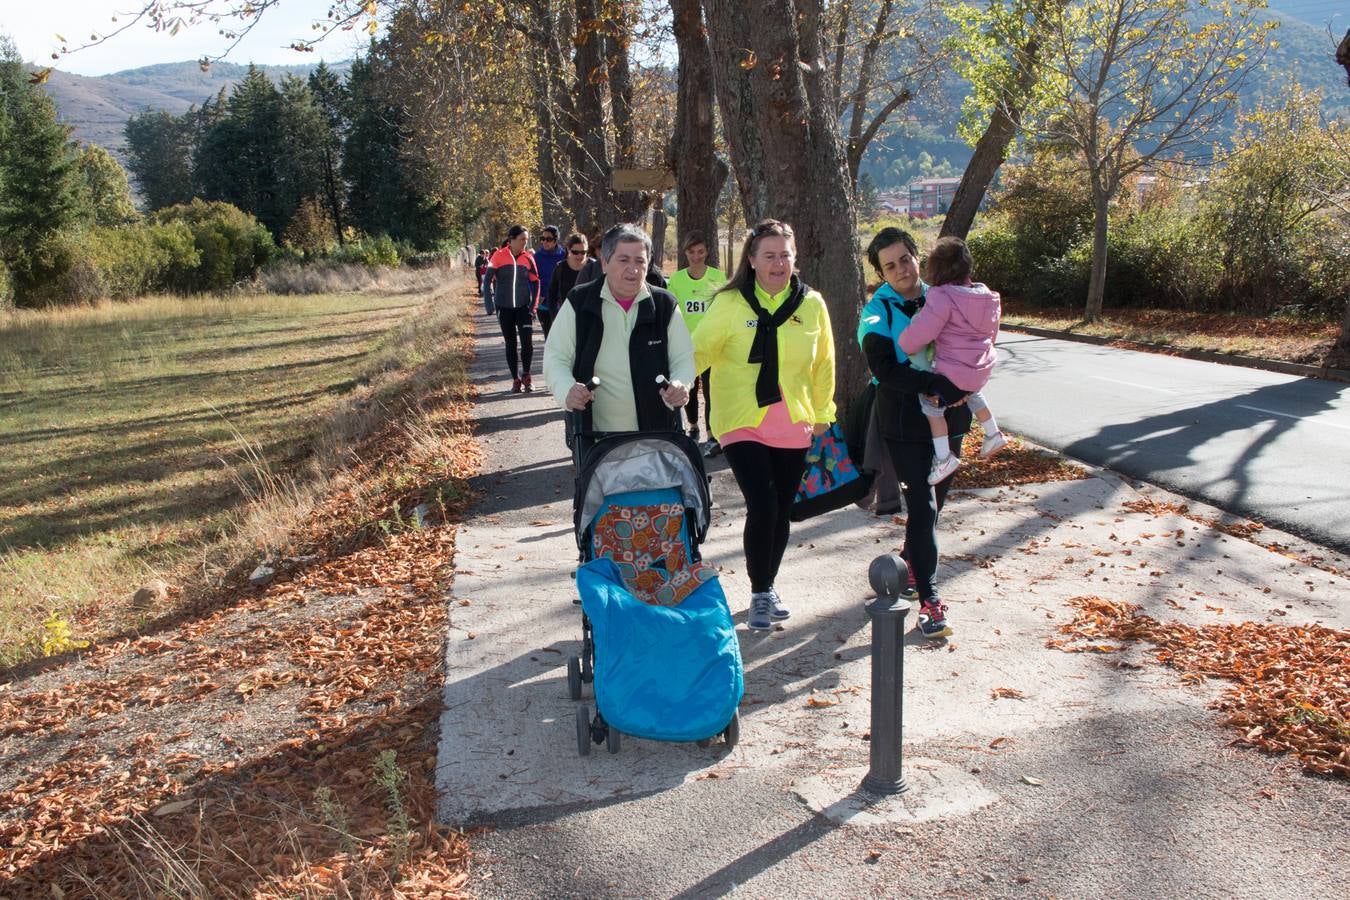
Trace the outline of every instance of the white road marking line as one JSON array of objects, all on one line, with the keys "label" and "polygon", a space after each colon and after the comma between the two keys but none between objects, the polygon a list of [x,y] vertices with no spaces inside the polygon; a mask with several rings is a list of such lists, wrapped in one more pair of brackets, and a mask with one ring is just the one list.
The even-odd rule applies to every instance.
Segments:
[{"label": "white road marking line", "polygon": [[1322,425],[1350,430],[1350,426],[1345,425],[1332,422],[1326,422],[1305,417],[1276,411],[1258,407],[1241,404],[1236,404],[1240,408],[1255,411],[1271,415],[1303,421],[1311,421],[1318,425]]},{"label": "white road marking line", "polygon": [[1095,379],[1132,387],[1172,394],[1180,393],[1178,391],[1152,386],[1098,376],[1088,376]]}]

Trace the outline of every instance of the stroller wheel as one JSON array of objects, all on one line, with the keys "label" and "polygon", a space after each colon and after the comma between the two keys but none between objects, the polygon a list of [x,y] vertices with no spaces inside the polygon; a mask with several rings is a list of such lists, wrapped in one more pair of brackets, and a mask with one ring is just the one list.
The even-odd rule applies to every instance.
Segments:
[{"label": "stroller wheel", "polygon": [[611,726],[608,726],[605,740],[608,752],[612,754],[617,754],[620,749],[621,736],[619,731]]},{"label": "stroller wheel", "polygon": [[581,699],[582,695],[582,677],[580,660],[574,656],[570,656],[567,661],[567,670],[569,694],[571,700],[576,701]]},{"label": "stroller wheel", "polygon": [[591,750],[590,716],[588,706],[582,705],[576,709],[576,729],[579,755],[584,756],[589,755]]},{"label": "stroller wheel", "polygon": [[729,750],[735,748],[739,740],[740,724],[738,710],[733,716],[723,733]]}]

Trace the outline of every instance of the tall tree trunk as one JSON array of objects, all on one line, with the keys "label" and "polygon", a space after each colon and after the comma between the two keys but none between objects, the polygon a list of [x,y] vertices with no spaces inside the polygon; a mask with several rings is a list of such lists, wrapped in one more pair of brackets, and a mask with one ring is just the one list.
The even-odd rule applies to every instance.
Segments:
[{"label": "tall tree trunk", "polygon": [[953,236],[966,239],[979,208],[1000,166],[1006,161],[1008,149],[1019,128],[1020,109],[1016,118],[1000,104],[992,113],[988,125],[975,146],[973,155],[963,174],[940,231],[940,237]]},{"label": "tall tree trunk", "polygon": [[1102,314],[1108,256],[1109,194],[1098,187],[1094,186],[1094,215],[1093,248],[1089,288],[1084,317],[1086,322],[1097,322]]},{"label": "tall tree trunk", "polygon": [[652,262],[658,271],[664,272],[665,239],[668,223],[668,217],[658,203],[652,208],[650,233],[652,242]]},{"label": "tall tree trunk", "polygon": [[[615,142],[615,168],[636,168],[636,140],[633,104],[633,90],[629,51],[636,12],[632,0],[623,0],[606,16],[605,37],[605,52],[608,71],[609,94]],[[638,191],[612,192],[614,208],[612,225],[618,222],[638,222],[647,209],[647,196]]]},{"label": "tall tree trunk", "polygon": [[530,77],[534,87],[536,128],[536,159],[544,224],[565,223],[567,186],[569,182],[565,156],[560,152],[562,125],[558,116],[558,67],[562,60],[554,53],[558,23],[554,3],[536,2],[530,5],[537,25],[532,31]]},{"label": "tall tree trunk", "polygon": [[883,0],[872,33],[864,47],[859,67],[857,84],[849,99],[850,111],[849,131],[845,144],[849,167],[850,184],[855,193],[861,160],[865,152],[866,147],[887,115],[912,96],[908,91],[902,91],[905,99],[886,110],[883,115],[878,115],[875,127],[865,128],[864,122],[867,110],[867,103],[875,74],[877,58],[888,23],[894,0]]},{"label": "tall tree trunk", "polygon": [[682,268],[688,265],[682,250],[687,235],[695,231],[704,234],[708,251],[707,265],[719,267],[717,205],[729,168],[716,154],[714,122],[714,85],[711,54],[700,0],[671,0],[673,23],[679,58],[676,121],[668,152],[670,166],[676,174],[678,213],[677,229],[678,265]]},{"label": "tall tree trunk", "polygon": [[734,255],[736,246],[738,242],[737,227],[737,212],[734,204],[728,204],[727,217],[727,237],[726,272],[730,274],[736,261]]},{"label": "tall tree trunk", "polygon": [[602,233],[612,222],[614,208],[611,188],[612,164],[606,139],[606,124],[603,87],[608,74],[603,51],[604,43],[596,0],[575,0],[576,32],[575,66],[577,75],[576,100],[576,134],[581,137],[580,164],[576,173],[575,213],[580,230],[593,239]]},{"label": "tall tree trunk", "polygon": [[[804,280],[823,294],[830,311],[836,347],[838,396],[842,407],[863,387],[866,370],[855,337],[863,285],[856,231],[856,212],[848,179],[847,164],[820,38],[821,12],[819,0],[796,0],[785,13],[781,0],[750,0],[743,4],[744,15],[755,24],[748,45],[756,63],[749,69],[751,124],[761,138],[762,164],[757,173],[733,150],[733,165],[742,183],[773,173],[773,191],[764,180],[757,185],[765,194],[765,214],[789,222],[795,230],[799,266]],[[741,58],[719,58],[719,43],[714,41],[713,53],[718,75],[740,66]],[[709,12],[710,34],[717,34],[723,23]],[[724,125],[734,121],[724,106]],[[708,0],[710,9],[718,0]]]},{"label": "tall tree trunk", "polygon": [[[752,49],[748,6],[741,0],[703,0],[705,19],[713,65],[715,88],[724,136],[733,162],[732,169],[735,176],[746,223],[757,222],[765,216],[768,205],[764,153],[757,125],[751,87],[751,77],[758,58]],[[777,8],[774,15],[783,16],[783,10]]]},{"label": "tall tree trunk", "polygon": [[342,207],[339,190],[339,180],[336,169],[333,148],[326,143],[323,149],[323,168],[326,200],[332,219],[339,246],[345,246],[344,224],[342,214]]},{"label": "tall tree trunk", "polygon": [[[1014,51],[1012,78],[991,113],[989,123],[975,146],[972,160],[966,168],[944,220],[939,236],[967,237],[979,208],[1000,166],[1006,161],[1008,149],[1020,128],[1025,105],[1040,77],[1043,47],[1043,31],[1048,13],[1045,4],[1040,4],[1033,12],[1033,18],[1025,45]],[[1065,6],[1065,0],[1053,0],[1048,5],[1052,12]]]}]

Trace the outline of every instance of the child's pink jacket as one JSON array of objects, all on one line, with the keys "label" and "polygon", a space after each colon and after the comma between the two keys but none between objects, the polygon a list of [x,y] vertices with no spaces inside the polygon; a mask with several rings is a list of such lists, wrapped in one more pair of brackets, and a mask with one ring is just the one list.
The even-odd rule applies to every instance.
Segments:
[{"label": "child's pink jacket", "polygon": [[996,360],[994,344],[998,331],[1001,309],[1000,296],[980,282],[968,285],[947,284],[928,288],[924,306],[908,326],[901,331],[898,339],[901,349],[911,356],[930,343],[934,343],[933,371],[945,376],[962,391],[975,391],[983,388],[991,376]]}]

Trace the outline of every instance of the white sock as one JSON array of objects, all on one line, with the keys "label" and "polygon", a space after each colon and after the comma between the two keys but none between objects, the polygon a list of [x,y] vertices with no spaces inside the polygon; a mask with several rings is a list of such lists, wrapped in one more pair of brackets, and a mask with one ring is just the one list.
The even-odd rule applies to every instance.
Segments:
[{"label": "white sock", "polygon": [[987,421],[981,423],[985,436],[989,437],[999,433],[999,428],[996,422],[995,416],[991,413]]},{"label": "white sock", "polygon": [[947,435],[942,437],[935,437],[932,439],[935,450],[935,454],[938,459],[945,459],[950,456],[950,447]]}]

